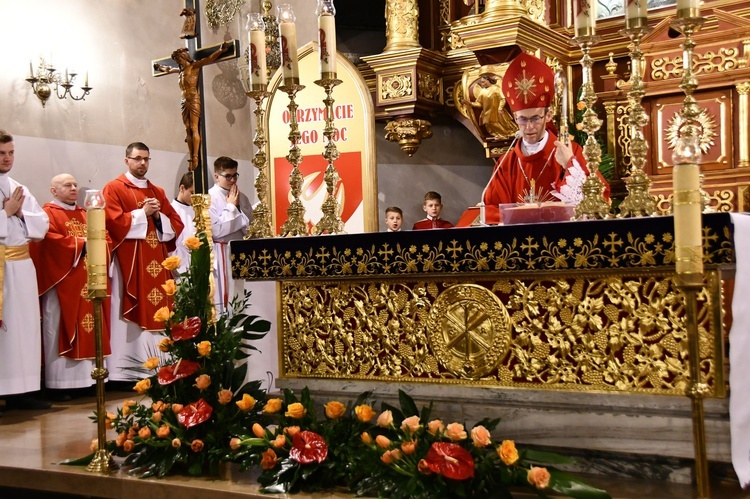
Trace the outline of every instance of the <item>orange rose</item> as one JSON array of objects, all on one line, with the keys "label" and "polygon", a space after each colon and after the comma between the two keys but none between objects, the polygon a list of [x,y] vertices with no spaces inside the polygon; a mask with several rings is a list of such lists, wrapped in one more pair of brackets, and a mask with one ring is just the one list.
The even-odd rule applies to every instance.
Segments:
[{"label": "orange rose", "polygon": [[386,428],[392,424],[393,420],[392,414],[390,410],[386,410],[378,416],[376,423],[378,426]]},{"label": "orange rose", "polygon": [[249,394],[245,393],[242,398],[243,399],[235,402],[238,408],[244,412],[248,412],[254,408],[256,402],[254,398]]},{"label": "orange rose", "polygon": [[372,420],[375,414],[371,406],[365,404],[355,407],[355,413],[357,417],[360,422],[366,423]]},{"label": "orange rose", "polygon": [[488,446],[491,442],[491,437],[490,432],[483,426],[479,425],[474,427],[471,431],[471,438],[475,447],[484,447]]},{"label": "orange rose", "polygon": [[211,384],[211,378],[210,376],[206,374],[202,374],[197,377],[194,386],[200,390],[204,390],[208,388]]},{"label": "orange rose", "polygon": [[190,237],[185,239],[183,243],[185,247],[192,251],[196,250],[200,247],[202,243],[201,240],[196,237]]},{"label": "orange rose", "polygon": [[288,435],[292,439],[296,434],[300,432],[301,430],[299,426],[289,426],[284,429],[284,433]]},{"label": "orange rose", "polygon": [[341,403],[337,401],[332,401],[324,405],[326,417],[330,419],[337,419],[343,416],[346,411],[346,407]]},{"label": "orange rose", "polygon": [[130,414],[131,410],[130,408],[136,405],[136,402],[132,400],[128,400],[123,403],[122,414],[126,416]]},{"label": "orange rose", "polygon": [[256,423],[254,423],[252,427],[252,431],[255,436],[259,438],[263,438],[265,435],[265,430],[260,424]]},{"label": "orange rose", "polygon": [[361,435],[361,439],[364,443],[368,445],[372,444],[373,441],[371,435],[367,432],[363,432]]},{"label": "orange rose", "polygon": [[412,441],[408,441],[410,442],[403,442],[401,445],[401,451],[406,455],[413,455],[416,450],[416,442]]},{"label": "orange rose", "polygon": [[191,446],[191,450],[196,453],[197,453],[203,450],[204,446],[204,445],[203,441],[199,439],[196,439],[192,441]]},{"label": "orange rose", "polygon": [[202,341],[197,344],[197,349],[199,356],[203,357],[207,357],[211,353],[212,347],[211,342],[209,341]]},{"label": "orange rose", "polygon": [[138,431],[138,436],[143,439],[147,439],[151,437],[151,432],[150,427],[146,426],[142,428]]},{"label": "orange rose", "polygon": [[274,451],[269,448],[262,454],[262,458],[261,465],[262,469],[268,470],[273,469],[276,465],[277,461],[277,457]]},{"label": "orange rose", "polygon": [[150,357],[148,360],[141,365],[146,369],[151,370],[156,369],[159,365],[160,361],[158,357]]},{"label": "orange rose", "polygon": [[176,293],[177,289],[176,283],[175,283],[174,279],[169,279],[163,284],[161,286],[164,290],[167,295],[168,296],[172,296]]},{"label": "orange rose", "polygon": [[504,440],[498,448],[497,451],[498,455],[502,461],[507,467],[515,463],[519,458],[518,452],[515,446],[514,441],[510,440]]},{"label": "orange rose", "polygon": [[403,456],[403,455],[400,449],[393,449],[389,451],[393,460],[396,461],[400,460]]},{"label": "orange rose", "polygon": [[115,413],[108,412],[106,415],[105,421],[105,425],[106,429],[112,429],[114,428],[113,421],[116,417]]},{"label": "orange rose", "polygon": [[393,460],[390,451],[386,451],[382,456],[381,454],[381,460],[384,464],[388,465],[392,464]]},{"label": "orange rose", "polygon": [[241,448],[241,441],[240,439],[235,437],[231,439],[229,444],[231,450],[236,451]]},{"label": "orange rose", "polygon": [[171,431],[169,426],[165,424],[166,425],[162,425],[157,429],[156,433],[157,437],[161,438],[165,438],[169,435]]},{"label": "orange rose", "polygon": [[386,436],[382,435],[378,435],[376,438],[376,444],[381,448],[386,449],[390,448],[391,442]]},{"label": "orange rose", "polygon": [[115,442],[117,447],[122,447],[124,443],[127,439],[127,433],[124,431],[119,434],[118,435]]},{"label": "orange rose", "polygon": [[156,311],[153,317],[156,322],[166,322],[175,312],[170,311],[169,307],[165,306]]},{"label": "orange rose", "polygon": [[129,439],[124,442],[123,446],[123,450],[128,453],[133,451],[132,450],[134,449],[135,445],[134,441]]},{"label": "orange rose", "polygon": [[304,406],[300,403],[293,403],[288,406],[285,416],[296,419],[300,419],[306,415],[306,410]]},{"label": "orange rose", "polygon": [[156,412],[163,412],[167,409],[168,409],[169,405],[162,401],[157,401],[152,404],[152,410]]},{"label": "orange rose", "polygon": [[433,435],[435,435],[440,432],[442,432],[445,428],[441,420],[433,420],[428,423],[427,428],[428,432]]},{"label": "orange rose", "polygon": [[286,443],[286,438],[283,434],[279,434],[271,443],[275,448],[279,449],[283,447]]},{"label": "orange rose", "polygon": [[273,398],[268,400],[263,408],[263,412],[268,414],[272,414],[277,412],[281,410],[282,406],[282,400],[278,398]]},{"label": "orange rose", "polygon": [[172,404],[172,410],[174,414],[178,414],[182,411],[183,407],[183,404]]},{"label": "orange rose", "polygon": [[170,338],[166,337],[161,340],[160,341],[157,346],[160,351],[164,352],[168,352],[172,346],[173,342]]},{"label": "orange rose", "polygon": [[218,400],[221,405],[227,405],[232,400],[233,396],[233,392],[227,389],[223,389],[218,392]]},{"label": "orange rose", "polygon": [[583,101],[578,101],[576,105],[577,110],[581,111],[582,110],[586,109],[586,103]]},{"label": "orange rose", "polygon": [[92,440],[90,445],[90,449],[92,452],[96,452],[98,449],[98,438],[96,438]]},{"label": "orange rose", "polygon": [[151,387],[151,381],[149,378],[145,378],[136,383],[136,384],[133,389],[134,390],[139,394],[145,394]]},{"label": "orange rose", "polygon": [[153,413],[151,417],[152,420],[157,423],[161,422],[163,415],[161,412],[157,411]]},{"label": "orange rose", "polygon": [[426,460],[422,459],[418,462],[418,471],[423,474],[428,475],[432,473],[432,472]]},{"label": "orange rose", "polygon": [[174,438],[171,443],[172,447],[175,448],[180,448],[181,446],[181,440],[178,438]]},{"label": "orange rose", "polygon": [[445,435],[452,441],[458,441],[463,440],[467,438],[467,433],[466,433],[463,425],[459,423],[450,423],[446,428]]},{"label": "orange rose", "polygon": [[401,427],[401,430],[407,433],[412,434],[416,433],[421,426],[420,423],[420,418],[417,416],[412,416],[403,420]]},{"label": "orange rose", "polygon": [[180,265],[181,264],[181,260],[178,256],[174,255],[175,256],[171,256],[164,260],[161,264],[165,269],[169,270],[173,270],[177,269]]},{"label": "orange rose", "polygon": [[532,485],[538,489],[546,489],[549,485],[550,479],[550,475],[549,471],[545,468],[539,467],[533,467],[528,471],[527,478],[528,482]]}]

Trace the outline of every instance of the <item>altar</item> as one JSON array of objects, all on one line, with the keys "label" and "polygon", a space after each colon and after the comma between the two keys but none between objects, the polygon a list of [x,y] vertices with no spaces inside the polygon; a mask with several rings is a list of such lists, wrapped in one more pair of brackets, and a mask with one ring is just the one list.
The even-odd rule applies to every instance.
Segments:
[{"label": "altar", "polygon": [[[667,459],[640,472],[690,476],[679,461],[693,457],[690,402],[685,393],[689,377],[683,298],[674,283],[674,228],[672,216],[387,233],[374,233],[247,240],[231,242],[234,277],[250,281],[276,281],[278,296],[279,388],[308,388],[316,395],[352,399],[363,390],[373,390],[378,400],[392,400],[400,387],[421,403],[434,402],[438,414],[468,421],[500,416],[503,436],[524,444],[627,455],[655,455]],[[703,214],[705,282],[698,304],[702,378],[711,390],[705,402],[708,454],[711,461],[730,462],[726,352],[735,266],[732,219],[728,213]]]}]

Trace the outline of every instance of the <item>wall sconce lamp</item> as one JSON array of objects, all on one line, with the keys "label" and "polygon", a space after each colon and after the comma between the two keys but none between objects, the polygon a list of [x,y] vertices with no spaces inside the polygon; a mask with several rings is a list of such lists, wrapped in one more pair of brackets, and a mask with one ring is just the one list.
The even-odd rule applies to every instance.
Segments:
[{"label": "wall sconce lamp", "polygon": [[[53,93],[52,85],[54,85],[54,94],[60,99],[64,99],[68,97],[76,101],[83,100],[89,94],[93,87],[89,86],[88,73],[85,76],[84,85],[80,87],[83,92],[78,98],[71,92],[71,88],[73,88],[75,79],[78,73],[65,71],[65,75],[57,74],[55,67],[41,59],[35,76],[31,61],[29,68],[30,70],[29,77],[25,80],[31,84],[33,92],[39,98],[44,108],[47,101]],[[61,86],[63,90],[61,94],[60,89]]]}]

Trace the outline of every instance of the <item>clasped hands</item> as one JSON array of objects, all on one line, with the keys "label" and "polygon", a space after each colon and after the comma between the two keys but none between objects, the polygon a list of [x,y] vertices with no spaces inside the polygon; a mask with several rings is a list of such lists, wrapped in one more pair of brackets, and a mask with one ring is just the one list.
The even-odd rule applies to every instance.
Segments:
[{"label": "clasped hands", "polygon": [[143,207],[144,213],[145,211],[146,216],[151,216],[160,211],[160,204],[158,200],[154,198],[147,198],[144,202]]},{"label": "clasped hands", "polygon": [[6,212],[7,216],[10,217],[14,215],[23,220],[23,215],[22,208],[25,198],[22,187],[18,186],[13,192],[10,197],[6,198],[3,203],[3,208]]}]

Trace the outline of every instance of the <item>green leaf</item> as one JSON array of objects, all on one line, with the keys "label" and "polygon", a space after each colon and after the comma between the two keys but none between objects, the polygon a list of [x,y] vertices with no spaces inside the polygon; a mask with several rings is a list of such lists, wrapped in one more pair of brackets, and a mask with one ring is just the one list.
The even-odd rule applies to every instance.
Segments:
[{"label": "green leaf", "polygon": [[62,465],[68,465],[75,466],[88,465],[93,459],[95,455],[95,452],[93,452],[86,456],[80,458],[70,459],[65,459],[58,464]]},{"label": "green leaf", "polygon": [[402,411],[404,415],[415,416],[419,415],[419,410],[416,405],[412,397],[402,390],[400,388],[398,391],[399,396],[399,400]]},{"label": "green leaf", "polygon": [[575,462],[574,460],[568,457],[552,452],[530,449],[524,449],[520,455],[521,460],[529,462],[545,464],[571,464]]},{"label": "green leaf", "polygon": [[554,469],[547,469],[550,473],[550,483],[549,488],[559,493],[566,495],[575,499],[611,499],[610,494],[605,491],[592,486],[573,476],[565,472]]}]

